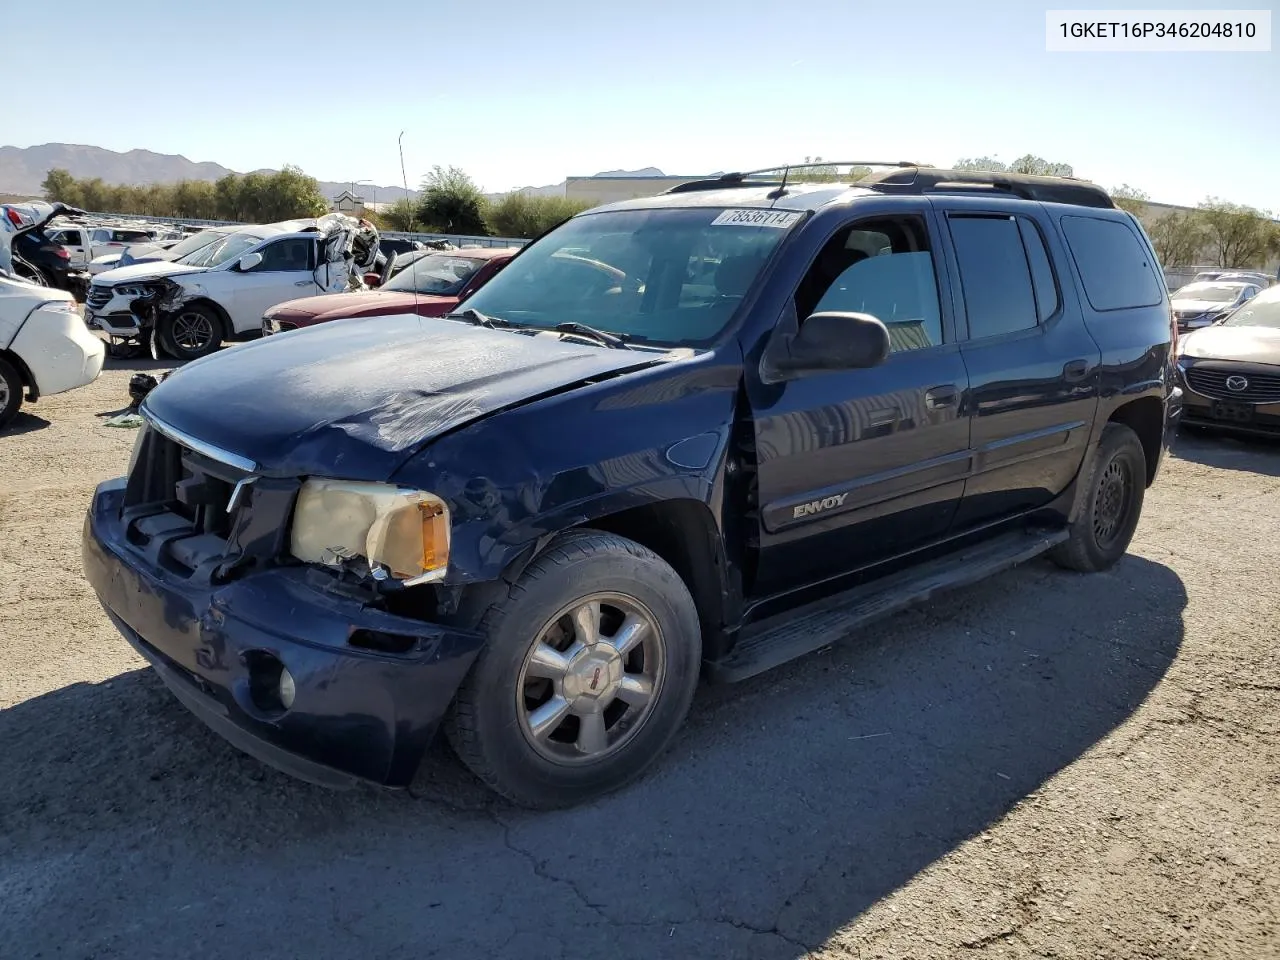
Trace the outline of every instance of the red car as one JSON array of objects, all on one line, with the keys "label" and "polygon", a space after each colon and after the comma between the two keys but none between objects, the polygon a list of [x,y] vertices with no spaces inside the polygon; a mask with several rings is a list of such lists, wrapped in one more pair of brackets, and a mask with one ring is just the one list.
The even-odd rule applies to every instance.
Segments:
[{"label": "red car", "polygon": [[268,309],[263,318],[263,336],[339,319],[409,313],[430,317],[438,317],[450,312],[500,270],[514,256],[518,248],[481,248],[444,251],[425,251],[415,257],[382,286],[373,290],[322,295],[286,301]]}]

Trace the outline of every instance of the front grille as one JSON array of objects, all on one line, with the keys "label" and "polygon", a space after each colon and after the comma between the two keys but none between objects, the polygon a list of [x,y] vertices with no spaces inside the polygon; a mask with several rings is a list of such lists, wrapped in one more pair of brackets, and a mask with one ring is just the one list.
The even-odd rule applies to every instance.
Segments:
[{"label": "front grille", "polygon": [[[1280,403],[1280,375],[1261,374],[1218,367],[1207,368],[1199,364],[1186,368],[1185,374],[1188,386],[1197,393],[1215,399],[1255,404]],[[1246,384],[1242,389],[1233,389],[1228,386],[1228,379],[1238,384],[1237,378],[1243,379]]]},{"label": "front grille", "polygon": [[108,304],[112,298],[112,293],[110,288],[102,285],[92,285],[85,301],[89,307],[96,310],[104,308]]},{"label": "front grille", "polygon": [[125,489],[124,512],[130,542],[145,550],[154,550],[159,560],[176,572],[191,573],[210,560],[220,560],[225,555],[234,517],[227,509],[237,483],[249,474],[204,456],[148,426]]}]

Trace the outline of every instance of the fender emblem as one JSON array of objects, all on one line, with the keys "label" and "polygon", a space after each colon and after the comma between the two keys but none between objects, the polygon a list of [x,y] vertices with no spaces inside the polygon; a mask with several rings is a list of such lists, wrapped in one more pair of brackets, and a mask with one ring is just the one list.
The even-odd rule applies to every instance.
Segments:
[{"label": "fender emblem", "polygon": [[793,512],[793,519],[814,515],[842,505],[849,494],[844,493],[797,505]]}]

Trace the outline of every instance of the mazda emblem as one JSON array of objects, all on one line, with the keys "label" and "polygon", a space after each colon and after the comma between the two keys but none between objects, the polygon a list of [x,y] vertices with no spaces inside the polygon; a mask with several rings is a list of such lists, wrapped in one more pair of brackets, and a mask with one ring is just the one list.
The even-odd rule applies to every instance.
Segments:
[{"label": "mazda emblem", "polygon": [[1240,392],[1245,390],[1249,387],[1249,382],[1244,376],[1234,375],[1228,377],[1225,382],[1226,387],[1233,392]]}]

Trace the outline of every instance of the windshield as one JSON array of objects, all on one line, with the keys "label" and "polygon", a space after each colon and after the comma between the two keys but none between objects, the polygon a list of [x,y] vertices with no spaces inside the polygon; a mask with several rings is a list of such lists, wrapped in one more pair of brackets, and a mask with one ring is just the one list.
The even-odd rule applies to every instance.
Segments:
[{"label": "windshield", "polygon": [[670,345],[698,345],[711,341],[723,330],[774,248],[804,214],[776,209],[704,208],[627,210],[579,215],[536,242],[468,299],[467,306],[490,316],[519,325],[549,328],[568,322],[582,323],[635,340]]},{"label": "windshield", "polygon": [[169,254],[175,259],[184,257],[191,253],[204,247],[221,237],[226,235],[224,231],[205,230],[188,237],[168,248]]},{"label": "windshield", "polygon": [[182,264],[205,267],[215,267],[229,260],[239,257],[261,242],[262,238],[254,235],[237,233],[229,235],[175,261]]},{"label": "windshield", "polygon": [[1216,283],[1211,282],[1202,282],[1187,285],[1178,290],[1172,299],[1201,300],[1215,302],[1233,302],[1239,295],[1243,288],[1241,284]]},{"label": "windshield", "polygon": [[1263,297],[1256,297],[1238,309],[1222,322],[1222,326],[1243,327],[1265,327],[1273,329],[1280,329],[1280,294]]},{"label": "windshield", "polygon": [[416,257],[405,257],[411,261],[380,289],[393,291],[414,292],[426,295],[450,296],[459,293],[486,260],[439,253],[430,253]]}]

